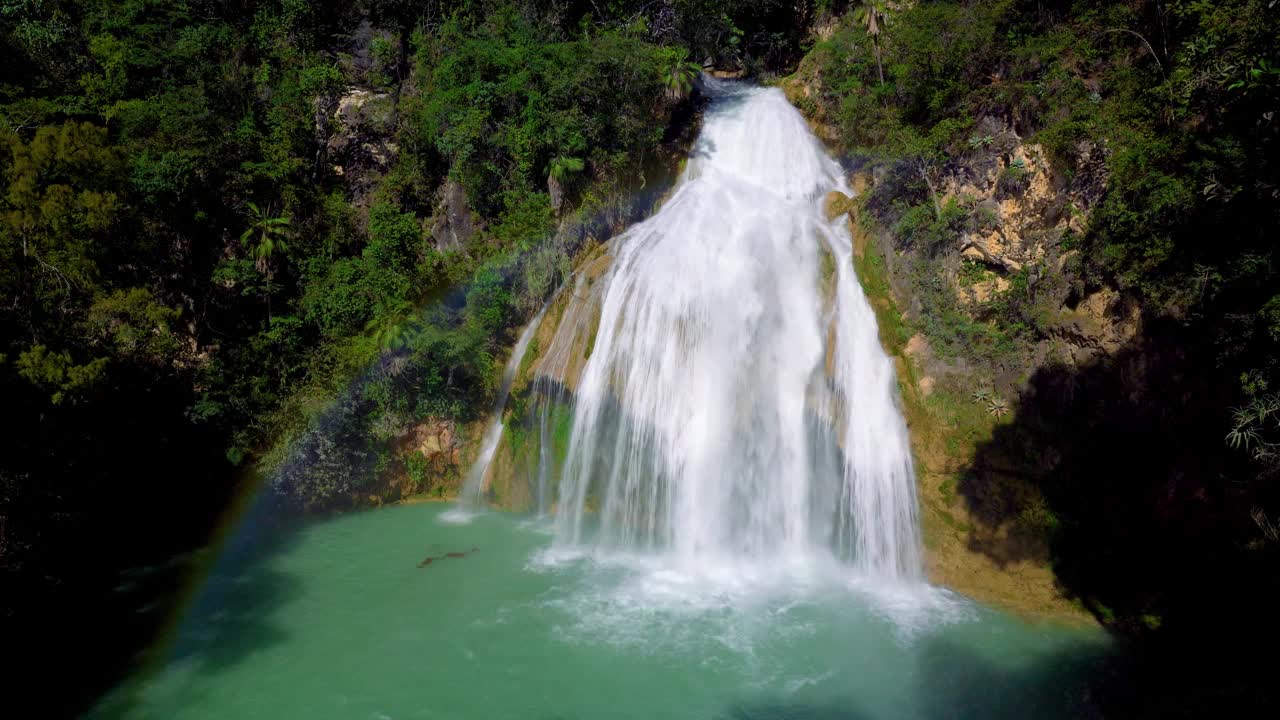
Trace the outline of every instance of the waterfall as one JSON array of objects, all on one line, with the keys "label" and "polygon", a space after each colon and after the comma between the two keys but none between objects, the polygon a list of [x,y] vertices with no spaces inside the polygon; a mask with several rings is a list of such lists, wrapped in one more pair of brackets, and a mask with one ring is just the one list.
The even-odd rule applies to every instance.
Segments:
[{"label": "waterfall", "polygon": [[555,531],[558,545],[661,553],[675,562],[703,564],[717,560],[833,556],[868,576],[910,580],[921,575],[913,470],[906,427],[897,405],[894,365],[879,345],[875,317],[852,272],[852,240],[843,220],[826,221],[822,198],[833,188],[848,192],[840,167],[824,150],[779,90],[706,80],[712,100],[688,164],[672,195],[657,214],[611,241],[612,265],[605,277],[598,329],[574,396],[572,429],[558,495]]},{"label": "waterfall", "polygon": [[[459,499],[459,507],[463,509],[479,509],[482,505],[481,496],[485,478],[502,435],[504,427],[503,415],[507,399],[519,367],[549,305],[544,305],[530,321],[518,338],[502,376],[491,419],[482,439],[479,455],[466,476]],[[465,515],[454,514],[450,519],[463,519]]]}]

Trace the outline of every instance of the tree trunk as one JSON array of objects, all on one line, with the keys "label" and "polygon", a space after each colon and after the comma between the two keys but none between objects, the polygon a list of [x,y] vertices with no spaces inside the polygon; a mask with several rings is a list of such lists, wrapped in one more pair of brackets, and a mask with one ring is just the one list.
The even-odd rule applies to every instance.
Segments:
[{"label": "tree trunk", "polygon": [[883,72],[880,48],[879,49],[878,39],[873,37],[873,45],[877,66],[880,86],[882,86],[885,82]]},{"label": "tree trunk", "polygon": [[935,218],[941,220],[941,207],[934,184],[930,175],[927,163],[921,163],[919,169],[920,173],[926,184],[929,190],[932,202],[935,212]]},{"label": "tree trunk", "polygon": [[562,185],[556,178],[554,174],[549,174],[547,178],[547,186],[551,207],[555,215],[559,217],[563,204],[564,195]]}]

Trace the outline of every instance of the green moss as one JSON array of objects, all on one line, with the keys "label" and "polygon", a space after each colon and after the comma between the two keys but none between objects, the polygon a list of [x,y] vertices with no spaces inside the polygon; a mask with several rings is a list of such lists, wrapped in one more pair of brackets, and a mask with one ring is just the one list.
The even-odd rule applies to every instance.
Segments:
[{"label": "green moss", "polygon": [[996,426],[1000,421],[989,413],[985,405],[974,401],[962,393],[959,388],[943,385],[936,388],[925,400],[927,410],[947,431],[945,436],[946,450],[949,455],[956,457],[967,457],[978,444],[990,441]]},{"label": "green moss", "polygon": [[956,495],[957,481],[957,477],[951,476],[944,480],[939,487],[939,492],[944,502],[949,506],[954,505],[957,499]]},{"label": "green moss", "polygon": [[819,247],[819,281],[821,290],[824,297],[829,297],[834,286],[834,281],[836,274],[836,262],[834,257],[830,251],[825,247]]},{"label": "green moss", "polygon": [[540,356],[540,342],[538,338],[534,337],[529,344],[519,366],[515,378],[526,378],[530,368],[536,363]]},{"label": "green moss", "polygon": [[553,408],[551,417],[552,427],[553,456],[558,467],[563,465],[566,460],[572,433],[573,411],[571,405],[558,403]]},{"label": "green moss", "polygon": [[[912,333],[894,304],[885,259],[876,243],[870,241],[860,257],[854,256],[854,268],[860,283],[876,315],[881,341],[890,353],[897,354],[902,352]],[[870,228],[863,228],[864,233]]]}]

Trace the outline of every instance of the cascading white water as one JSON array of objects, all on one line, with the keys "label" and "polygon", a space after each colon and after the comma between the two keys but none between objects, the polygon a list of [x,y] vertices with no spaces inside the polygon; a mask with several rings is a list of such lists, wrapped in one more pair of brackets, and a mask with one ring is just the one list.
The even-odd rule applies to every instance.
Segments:
[{"label": "cascading white water", "polygon": [[[778,90],[706,80],[713,99],[685,173],[661,212],[613,240],[614,263],[608,275],[597,335],[576,394],[572,432],[560,491],[555,533],[561,546],[596,543],[605,548],[650,549],[669,554],[674,562],[704,563],[714,559],[790,557],[830,553],[870,576],[908,580],[920,577],[920,560],[913,472],[905,424],[895,402],[895,370],[879,344],[874,315],[853,274],[851,239],[843,221],[827,222],[822,211],[823,196],[833,188],[848,192],[840,170]],[[823,252],[834,259],[834,277],[823,278]]]},{"label": "cascading white water", "polygon": [[[469,470],[459,497],[459,508],[473,510],[482,507],[481,494],[485,478],[501,438],[504,427],[503,414],[515,375],[548,307],[544,305],[530,321],[519,336],[503,373],[491,420],[482,439],[479,456]],[[455,513],[449,517],[453,520],[465,519],[465,514]]]}]

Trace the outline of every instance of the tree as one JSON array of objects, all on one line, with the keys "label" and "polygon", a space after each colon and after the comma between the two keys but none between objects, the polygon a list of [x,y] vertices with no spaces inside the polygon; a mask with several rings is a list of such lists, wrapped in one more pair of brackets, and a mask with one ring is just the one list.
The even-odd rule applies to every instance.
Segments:
[{"label": "tree", "polygon": [[420,331],[420,321],[412,316],[415,310],[412,303],[404,298],[381,298],[375,305],[372,317],[366,322],[365,331],[371,333],[380,350],[401,350],[411,341],[415,333]]},{"label": "tree", "polygon": [[250,227],[245,230],[240,239],[242,244],[248,245],[252,242],[254,235],[258,236],[257,243],[251,246],[251,253],[255,260],[255,267],[266,276],[271,276],[271,260],[276,254],[287,251],[286,239],[290,222],[288,217],[270,217],[270,209],[264,212],[255,203],[249,202],[248,206],[250,210]]},{"label": "tree", "polygon": [[585,163],[581,158],[565,156],[555,157],[550,164],[547,184],[552,210],[558,214],[563,206],[564,188],[571,176],[585,170]]},{"label": "tree", "polygon": [[254,258],[256,269],[267,278],[267,295],[268,317],[271,317],[271,282],[274,272],[272,261],[275,256],[288,250],[286,242],[290,221],[289,217],[271,217],[270,209],[264,211],[255,204],[249,201],[250,225],[242,234],[240,239],[242,244],[250,247],[251,254]]},{"label": "tree", "polygon": [[0,234],[7,239],[0,247],[0,296],[7,308],[23,308],[9,317],[22,323],[33,338],[42,332],[57,334],[56,324],[44,325],[45,320],[76,318],[77,299],[91,296],[103,282],[104,267],[101,263],[118,241],[107,240],[120,218],[122,204],[115,189],[122,183],[122,162],[116,148],[109,143],[106,130],[86,123],[68,121],[59,126],[39,127],[27,142],[13,132],[0,133]]},{"label": "tree", "polygon": [[856,20],[865,27],[866,33],[871,37],[878,71],[879,82],[882,86],[885,82],[883,72],[881,52],[878,40],[883,28],[888,23],[888,14],[884,0],[864,0],[856,12]]},{"label": "tree", "polygon": [[684,48],[667,50],[664,54],[662,68],[662,78],[668,100],[675,102],[687,96],[692,89],[694,80],[701,71],[701,66],[689,60],[688,50]]}]

